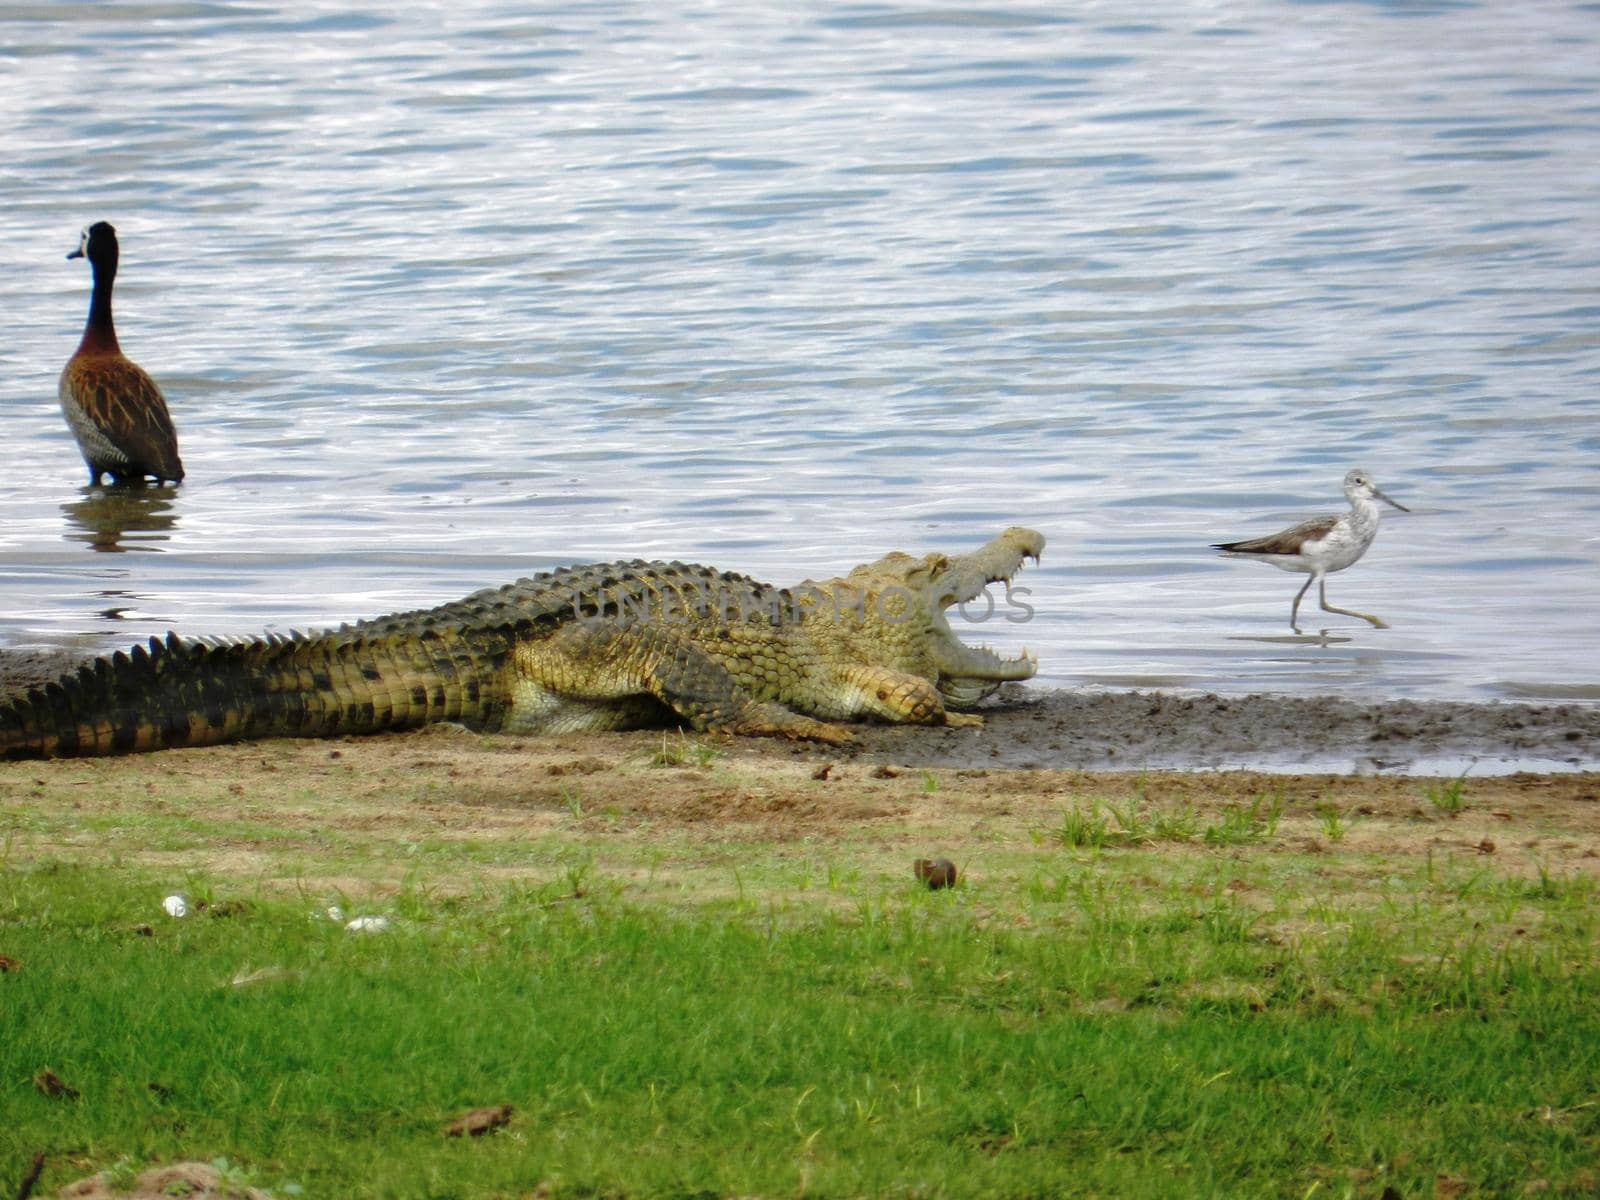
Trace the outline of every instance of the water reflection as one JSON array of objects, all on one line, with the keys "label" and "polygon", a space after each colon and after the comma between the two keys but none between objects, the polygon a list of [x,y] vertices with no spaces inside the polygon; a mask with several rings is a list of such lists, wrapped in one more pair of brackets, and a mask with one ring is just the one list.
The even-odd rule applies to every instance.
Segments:
[{"label": "water reflection", "polygon": [[97,600],[114,602],[108,607],[99,609],[97,615],[110,621],[141,620],[144,615],[140,607],[145,598],[132,592],[122,589],[105,589],[94,593]]},{"label": "water reflection", "polygon": [[1324,629],[1314,634],[1307,633],[1280,635],[1231,635],[1225,640],[1287,645],[1326,646],[1347,643],[1353,640],[1351,636],[1335,633],[1328,629]]},{"label": "water reflection", "polygon": [[166,488],[138,486],[97,487],[87,486],[82,489],[83,498],[61,505],[69,526],[63,535],[67,540],[85,542],[95,551],[117,553],[132,551],[160,551],[158,543],[168,541],[179,519],[174,507],[175,490]]}]

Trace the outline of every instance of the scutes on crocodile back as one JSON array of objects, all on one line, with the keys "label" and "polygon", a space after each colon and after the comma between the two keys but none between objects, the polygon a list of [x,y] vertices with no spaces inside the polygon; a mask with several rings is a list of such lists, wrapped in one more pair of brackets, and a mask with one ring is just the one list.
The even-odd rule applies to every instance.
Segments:
[{"label": "scutes on crocodile back", "polygon": [[542,637],[568,621],[664,619],[680,624],[785,623],[793,617],[789,593],[744,576],[691,564],[637,560],[559,569],[432,608],[380,617],[326,632],[213,644],[183,641],[176,635],[103,659],[0,707],[0,757],[110,754],[274,736],[322,736],[410,728],[435,721],[456,721],[481,730],[499,729],[509,702],[506,667],[516,640]]},{"label": "scutes on crocodile back", "polygon": [[493,631],[513,636],[535,636],[567,621],[619,616],[624,620],[641,616],[664,616],[677,622],[689,617],[718,623],[735,619],[772,623],[774,613],[782,622],[794,617],[789,591],[742,575],[693,563],[634,560],[562,568],[475,593],[462,599],[426,609],[413,610],[342,626],[340,632],[369,636],[407,634],[443,629]]},{"label": "scutes on crocodile back", "polygon": [[416,727],[434,721],[457,721],[475,728],[497,729],[507,704],[502,672],[510,651],[510,639],[494,632],[430,630],[411,636],[293,636],[214,644],[184,642],[176,635],[96,660],[60,680],[0,706],[0,758],[123,753],[272,736],[318,737]]}]

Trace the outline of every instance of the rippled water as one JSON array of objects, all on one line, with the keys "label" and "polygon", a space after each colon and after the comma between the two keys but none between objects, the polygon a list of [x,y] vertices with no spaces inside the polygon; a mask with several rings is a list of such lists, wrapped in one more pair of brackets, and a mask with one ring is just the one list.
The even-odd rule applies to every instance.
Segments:
[{"label": "rippled water", "polygon": [[[640,555],[694,558],[782,582],[831,573],[895,548],[962,550],[1015,523],[1050,536],[1028,626],[988,625],[974,636],[1036,651],[1045,682],[1454,697],[1600,697],[1600,336],[1600,5],[1432,2],[991,5],[666,3],[392,5],[358,16],[337,5],[246,3],[0,5],[1,378],[8,470],[0,484],[0,644],[113,646],[168,628],[222,634],[310,626],[443,600],[558,563]],[[63,256],[96,218],[121,231],[118,325],[124,348],[165,386],[190,475],[179,490],[92,493],[53,396],[87,309],[88,271]],[[1331,602],[1382,614],[1392,630],[1332,617],[1327,638],[1292,639],[1286,615],[1300,577],[1215,557],[1205,546],[1340,506],[1339,478],[1360,464],[1414,514],[1390,514],[1368,559],[1330,582]]]}]

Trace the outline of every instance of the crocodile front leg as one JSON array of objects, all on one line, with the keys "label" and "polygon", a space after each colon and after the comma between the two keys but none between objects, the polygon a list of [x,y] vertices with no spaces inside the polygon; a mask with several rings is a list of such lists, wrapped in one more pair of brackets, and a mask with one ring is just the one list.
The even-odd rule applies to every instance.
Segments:
[{"label": "crocodile front leg", "polygon": [[955,712],[946,708],[943,697],[935,684],[921,676],[880,666],[865,665],[845,669],[840,675],[844,686],[839,690],[854,701],[854,713],[873,716],[889,722],[958,727],[981,727],[984,719],[978,715]]},{"label": "crocodile front leg", "polygon": [[581,621],[567,624],[548,636],[523,639],[513,648],[510,683],[511,712],[507,725],[535,731],[545,723],[539,714],[564,701],[607,710],[623,710],[609,728],[627,728],[626,709],[637,709],[640,696],[651,696],[697,730],[817,740],[838,744],[852,740],[849,731],[754,696],[720,663],[681,629],[661,624]]}]

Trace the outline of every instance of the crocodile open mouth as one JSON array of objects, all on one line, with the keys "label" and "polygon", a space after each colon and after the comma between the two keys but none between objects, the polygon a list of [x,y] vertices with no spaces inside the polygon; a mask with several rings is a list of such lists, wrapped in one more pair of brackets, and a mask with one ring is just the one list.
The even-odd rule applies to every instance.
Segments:
[{"label": "crocodile open mouth", "polygon": [[[949,623],[948,612],[952,607],[974,624],[997,619],[1020,623],[1030,618],[1034,609],[1024,601],[1028,591],[1010,585],[1029,559],[1038,562],[1044,545],[1044,538],[1033,531],[1014,527],[973,553],[956,558],[932,581],[938,602],[930,606],[933,625],[933,654],[939,674],[937,685],[947,703],[956,708],[972,706],[996,691],[1002,683],[1030,678],[1037,672],[1037,661],[1025,648],[1015,657],[1004,657],[986,646],[967,645],[956,636]],[[1003,608],[987,589],[995,583],[1007,584]],[[982,608],[971,607],[982,596]]]}]

